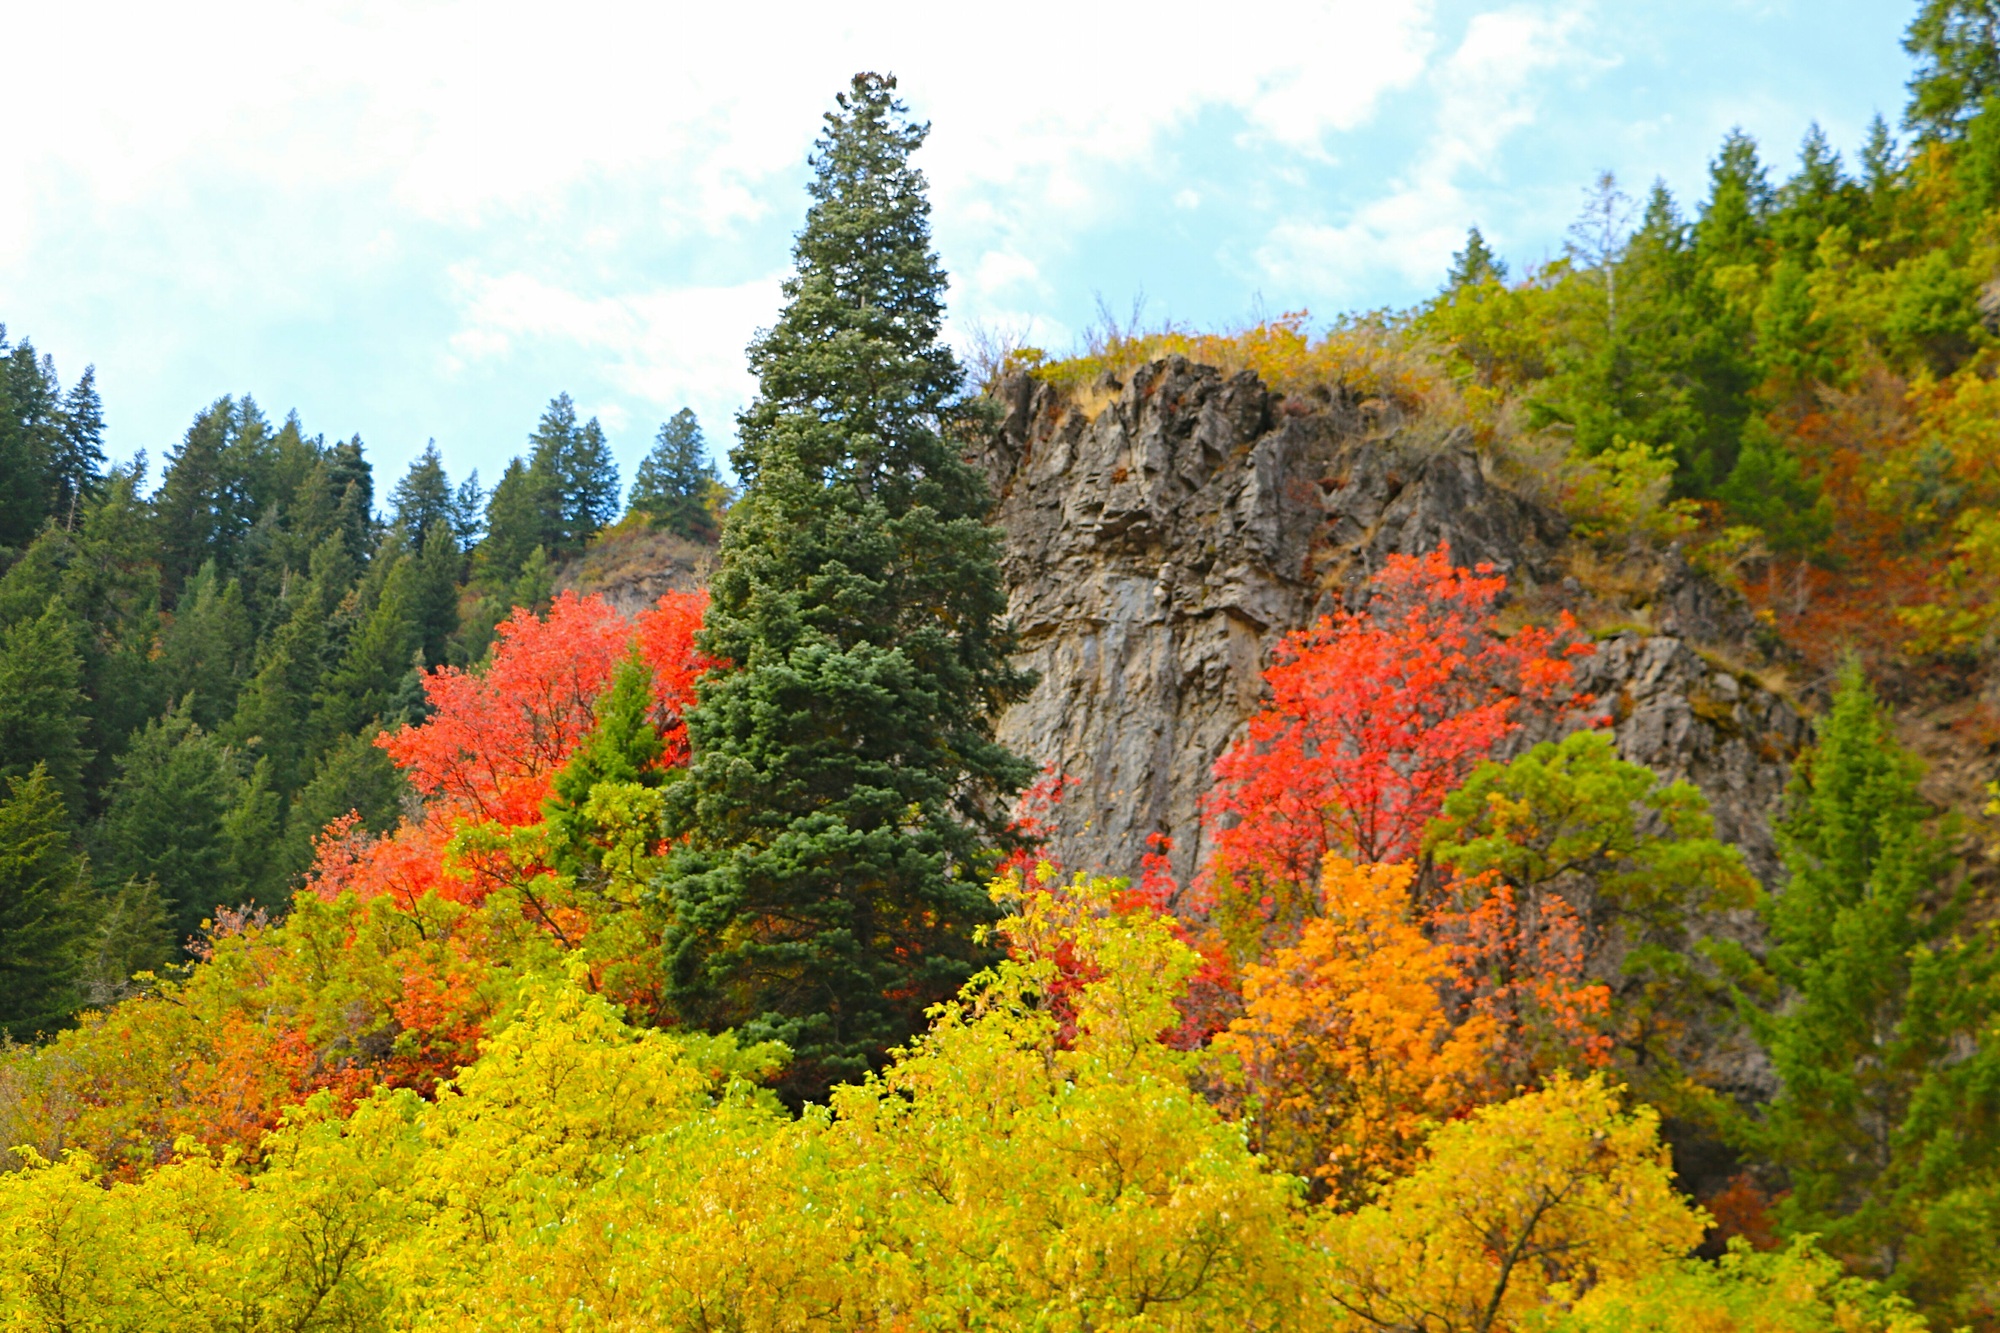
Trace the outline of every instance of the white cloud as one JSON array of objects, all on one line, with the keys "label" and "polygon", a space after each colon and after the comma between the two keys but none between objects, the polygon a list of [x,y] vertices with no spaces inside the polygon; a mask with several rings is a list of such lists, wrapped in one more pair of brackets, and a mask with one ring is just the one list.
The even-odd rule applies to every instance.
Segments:
[{"label": "white cloud", "polygon": [[1466,177],[1493,179],[1500,150],[1509,139],[1534,126],[1554,70],[1602,67],[1604,60],[1585,49],[1588,3],[1518,8],[1474,15],[1459,45],[1427,77],[1435,92],[1434,129],[1407,170],[1389,183],[1389,188],[1338,222],[1289,217],[1274,224],[1256,258],[1265,273],[1276,282],[1339,296],[1351,291],[1371,269],[1389,268],[1412,283],[1436,278],[1447,255],[1462,242],[1468,219]]},{"label": "white cloud", "polygon": [[562,340],[593,351],[605,358],[607,380],[655,408],[661,415],[690,400],[708,406],[740,400],[751,388],[742,350],[756,331],[778,308],[780,274],[729,286],[666,289],[630,295],[587,297],[524,273],[487,274],[461,266],[452,275],[461,300],[462,326],[451,335],[441,367],[447,375],[457,375],[474,362],[503,359],[523,340]]}]

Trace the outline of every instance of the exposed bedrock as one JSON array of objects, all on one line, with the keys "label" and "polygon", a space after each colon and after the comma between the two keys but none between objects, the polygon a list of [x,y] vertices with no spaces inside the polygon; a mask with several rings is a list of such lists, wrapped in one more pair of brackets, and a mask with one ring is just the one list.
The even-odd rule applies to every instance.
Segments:
[{"label": "exposed bedrock", "polygon": [[[1268,652],[1281,634],[1309,623],[1341,599],[1357,606],[1387,555],[1425,553],[1447,540],[1458,563],[1492,562],[1534,610],[1586,604],[1593,594],[1571,575],[1566,521],[1503,483],[1466,431],[1333,391],[1314,398],[1272,393],[1250,372],[1230,376],[1174,357],[1074,396],[1018,374],[996,388],[1005,419],[982,458],[998,496],[1011,608],[1039,685],[1001,721],[1005,742],[1079,781],[1063,803],[1055,849],[1067,865],[1135,876],[1150,833],[1173,836],[1175,870],[1185,880],[1204,853],[1198,809],[1215,761],[1257,705]],[[1741,845],[1767,882],[1775,867],[1769,823],[1805,726],[1790,704],[1733,663],[1755,659],[1756,627],[1738,601],[1672,555],[1644,593],[1644,615],[1627,630],[1600,629],[1599,651],[1581,665],[1582,686],[1608,705],[1624,757],[1697,783],[1710,797],[1720,834]]]}]

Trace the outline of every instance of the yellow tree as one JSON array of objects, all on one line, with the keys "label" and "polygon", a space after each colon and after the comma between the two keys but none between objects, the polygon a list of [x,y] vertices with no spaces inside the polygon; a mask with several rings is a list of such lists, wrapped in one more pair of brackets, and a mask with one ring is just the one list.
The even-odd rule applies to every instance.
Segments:
[{"label": "yellow tree", "polygon": [[1622,1112],[1617,1093],[1596,1077],[1580,1082],[1559,1073],[1544,1090],[1486,1107],[1436,1132],[1424,1165],[1384,1190],[1377,1204],[1327,1219],[1321,1234],[1327,1262],[1322,1293],[1328,1317],[1335,1327],[1407,1330],[1413,1333],[1483,1333],[1532,1327],[1603,1284],[1639,1279],[1671,1265],[1702,1240],[1706,1217],[1676,1194],[1651,1108]]}]

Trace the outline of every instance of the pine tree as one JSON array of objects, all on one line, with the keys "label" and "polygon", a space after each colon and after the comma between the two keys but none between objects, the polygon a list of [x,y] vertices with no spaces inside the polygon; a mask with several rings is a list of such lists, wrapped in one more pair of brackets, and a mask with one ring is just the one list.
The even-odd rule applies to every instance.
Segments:
[{"label": "pine tree", "polygon": [[1446,291],[1453,291],[1480,286],[1486,283],[1504,283],[1508,275],[1507,265],[1490,249],[1478,226],[1469,228],[1465,247],[1452,255],[1452,266],[1447,276]]},{"label": "pine tree", "polygon": [[463,560],[457,538],[448,522],[435,523],[426,536],[416,560],[410,592],[410,611],[416,626],[424,667],[434,668],[447,662],[450,642],[459,629],[459,582]]},{"label": "pine tree", "polygon": [[252,768],[248,780],[241,785],[236,800],[222,819],[222,832],[228,868],[227,881],[237,887],[243,901],[279,909],[288,902],[290,875],[305,868],[306,860],[292,866],[285,857],[286,820],[283,799],[275,786],[270,759],[261,757]]},{"label": "pine tree", "polygon": [[960,367],[939,336],[946,280],[931,249],[924,177],[908,162],[928,128],[908,122],[890,79],[863,73],[840,99],[815,152],[811,203],[779,319],[750,349],[761,392],[740,419],[740,446],[731,457],[746,488],[725,529],[702,646],[731,667],[707,676],[689,722],[693,759],[686,778],[670,787],[672,830],[689,838],[667,874],[672,995],[687,1019],[785,1041],[796,1054],[786,1089],[796,1099],[858,1075],[921,1025],[925,1007],[952,994],[985,957],[972,932],[994,914],[982,884],[992,848],[1006,840],[1001,803],[1032,771],[993,740],[994,714],[1028,684],[1006,661],[1011,642],[985,483],[946,433],[959,416]]},{"label": "pine tree", "polygon": [[0,1032],[20,1041],[60,1026],[80,1002],[74,988],[77,946],[88,925],[77,884],[80,868],[74,854],[62,794],[43,766],[37,764],[24,775],[8,775],[4,799],[0,799]]},{"label": "pine tree", "polygon": [[1775,196],[1753,138],[1739,128],[1730,130],[1710,168],[1710,193],[1695,229],[1697,247],[1704,261],[1711,264],[1739,264],[1756,261]]},{"label": "pine tree", "polygon": [[1992,940],[1958,936],[1949,836],[1918,792],[1919,765],[1894,742],[1888,719],[1856,665],[1849,664],[1794,779],[1777,833],[1788,879],[1765,907],[1772,940],[1766,966],[1780,989],[1773,1007],[1746,1010],[1782,1081],[1782,1090],[1744,1137],[1784,1170],[1791,1191],[1779,1212],[1790,1231],[1819,1233],[1831,1249],[1879,1276],[1893,1276],[1930,1241],[1926,1219],[1941,1205],[1949,1211],[1953,1188],[2000,1164],[2000,1040],[1989,1029],[2000,1008]]},{"label": "pine tree", "polygon": [[551,796],[546,804],[549,839],[558,868],[587,881],[595,876],[601,860],[591,839],[596,827],[585,809],[593,791],[603,784],[626,784],[649,788],[660,786],[664,776],[657,765],[665,747],[653,723],[652,673],[636,653],[620,664],[611,687],[596,704],[596,726],[553,779]]},{"label": "pine tree", "polygon": [[421,550],[427,534],[440,523],[449,529],[455,517],[455,498],[439,452],[433,439],[396,486],[390,497],[395,522],[412,548]]},{"label": "pine tree", "polygon": [[99,918],[85,939],[79,982],[83,1004],[101,1010],[139,993],[141,987],[133,981],[136,973],[160,973],[178,957],[166,904],[157,883],[149,880],[130,882],[105,895]]},{"label": "pine tree", "polygon": [[38,357],[31,343],[25,339],[8,351],[4,326],[0,326],[0,547],[18,551],[32,541],[51,512],[54,466],[61,447],[60,382],[49,357]]},{"label": "pine tree", "polygon": [[543,514],[556,503],[550,493],[551,483],[545,475],[533,471],[526,462],[518,458],[511,460],[487,500],[485,512],[485,534],[474,557],[474,578],[482,587],[501,590],[511,585],[534,550],[545,545]]},{"label": "pine tree", "polygon": [[160,562],[165,593],[170,601],[203,564],[213,559],[223,571],[233,569],[240,544],[256,516],[250,510],[247,481],[236,468],[254,450],[240,447],[246,416],[232,398],[224,396],[197,415],[178,446],[168,455],[160,486],[151,500],[159,527]]},{"label": "pine tree", "polygon": [[185,704],[147,725],[120,759],[106,813],[93,833],[94,860],[105,882],[117,884],[135,880],[156,882],[167,904],[174,940],[182,942],[193,936],[218,905],[235,906],[244,896],[229,875],[230,849],[224,834],[224,819],[238,801],[242,784],[236,757],[195,723]]},{"label": "pine tree", "polygon": [[237,580],[222,581],[212,560],[205,562],[183,591],[179,604],[160,637],[160,666],[165,690],[172,700],[189,700],[195,721],[208,730],[218,727],[233,713],[239,692],[250,670],[254,648],[252,623]]},{"label": "pine tree", "polygon": [[693,410],[683,407],[661,426],[654,445],[635,473],[628,504],[629,511],[647,514],[654,524],[698,541],[712,541],[716,534],[715,520],[710,510],[710,498],[720,484],[713,464],[706,456],[703,434]]},{"label": "pine tree", "polygon": [[365,831],[384,834],[395,827],[406,787],[401,775],[382,749],[373,743],[379,729],[370,727],[334,742],[320,757],[316,770],[291,805],[282,847],[277,849],[275,902],[283,901],[296,877],[313,863],[314,841],[330,822],[352,813],[358,815]]},{"label": "pine tree", "polygon": [[83,502],[96,494],[103,481],[105,458],[102,447],[104,425],[101,402],[94,383],[94,366],[87,366],[82,376],[64,398],[60,418],[60,432],[52,464],[54,516],[66,529],[75,527]]},{"label": "pine tree", "polygon": [[390,563],[373,607],[347,644],[341,658],[316,691],[315,712],[322,747],[369,724],[385,720],[403,677],[412,669],[412,658],[423,648],[422,630],[416,618],[415,595],[421,568],[418,558],[405,553],[377,556],[378,564]]},{"label": "pine tree", "polygon": [[2000,0],[1923,0],[1919,12],[1906,30],[1903,47],[1919,64],[1909,83],[1910,101],[1905,114],[1905,125],[1926,139],[1954,139],[1989,96],[2000,92]]},{"label": "pine tree", "polygon": [[285,618],[261,648],[256,670],[241,692],[236,711],[221,732],[230,744],[271,762],[274,787],[288,796],[297,790],[311,768],[317,737],[312,706],[329,670],[329,657],[337,657],[341,646],[335,634],[335,616],[355,583],[355,571],[342,534],[335,530],[314,553],[309,578],[301,579],[285,606]]},{"label": "pine tree", "polygon": [[579,426],[572,398],[565,392],[553,399],[530,438],[532,449],[528,470],[540,480],[538,498],[542,504],[540,541],[554,556],[579,553],[587,542],[616,516],[620,481],[608,444],[596,417]]},{"label": "pine tree", "polygon": [[72,815],[80,815],[83,807],[82,773],[90,755],[83,739],[88,725],[87,701],[80,687],[82,665],[77,649],[79,627],[61,599],[51,599],[41,615],[10,625],[0,637],[0,778],[25,778],[38,767],[64,798]]}]

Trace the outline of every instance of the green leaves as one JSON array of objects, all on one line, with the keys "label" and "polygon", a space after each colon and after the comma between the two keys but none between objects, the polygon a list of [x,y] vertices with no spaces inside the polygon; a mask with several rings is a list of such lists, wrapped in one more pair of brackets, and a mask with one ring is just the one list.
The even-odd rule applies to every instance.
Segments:
[{"label": "green leaves", "polygon": [[964,415],[957,362],[940,339],[945,279],[930,248],[924,178],[908,162],[926,132],[906,120],[891,80],[863,74],[840,99],[815,154],[812,200],[779,319],[750,349],[761,393],[742,416],[735,466],[747,489],[728,515],[701,649],[726,664],[705,677],[688,721],[693,757],[687,780],[668,789],[668,827],[686,841],[670,860],[659,891],[676,1003],[691,1020],[782,1038],[798,1052],[788,1092],[819,1096],[834,1078],[858,1076],[920,1025],[925,1007],[952,994],[984,957],[970,933],[993,913],[979,883],[993,847],[1006,840],[1001,807],[1031,770],[991,740],[995,713],[1027,684],[1006,662],[1011,643],[985,486],[947,434]]}]

